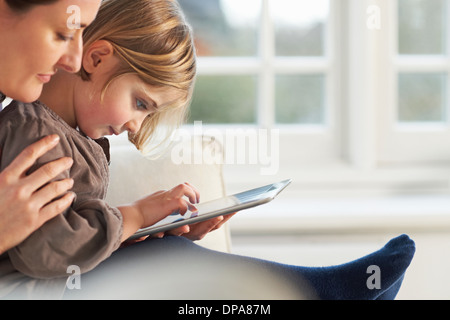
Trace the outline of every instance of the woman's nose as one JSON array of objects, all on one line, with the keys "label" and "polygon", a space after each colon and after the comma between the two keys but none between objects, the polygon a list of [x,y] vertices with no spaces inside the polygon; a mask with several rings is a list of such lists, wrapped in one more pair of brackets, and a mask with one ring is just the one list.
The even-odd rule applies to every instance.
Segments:
[{"label": "woman's nose", "polygon": [[57,64],[57,68],[64,70],[68,72],[74,73],[79,71],[81,67],[82,56],[83,52],[83,48],[81,36],[76,36],[67,47],[67,51],[65,53],[60,59]]}]

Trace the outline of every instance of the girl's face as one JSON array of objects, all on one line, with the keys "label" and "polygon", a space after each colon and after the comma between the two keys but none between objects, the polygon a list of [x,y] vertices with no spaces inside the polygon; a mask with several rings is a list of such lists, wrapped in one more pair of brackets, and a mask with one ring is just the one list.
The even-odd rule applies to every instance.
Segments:
[{"label": "girl's face", "polygon": [[[10,10],[4,1],[0,1],[0,90],[6,95],[14,99],[25,102],[30,102],[38,99],[44,84],[50,81],[52,75],[59,69],[63,69],[69,72],[76,72],[80,69],[82,53],[82,33],[85,27],[93,21],[99,8],[101,0],[61,0],[49,5],[39,5],[24,13],[17,13]],[[80,28],[73,29],[73,22],[80,22]]]},{"label": "girl's face", "polygon": [[128,75],[121,76],[113,81],[106,90],[102,99],[102,91],[107,79],[106,75],[100,82],[98,76],[96,81],[90,81],[84,82],[75,89],[74,98],[74,106],[76,122],[80,130],[92,139],[96,139],[108,135],[118,135],[125,131],[133,133],[137,133],[146,117],[154,112],[159,108],[164,105],[172,103],[181,97],[181,93],[177,90],[169,87],[158,87],[147,85],[136,75]]}]

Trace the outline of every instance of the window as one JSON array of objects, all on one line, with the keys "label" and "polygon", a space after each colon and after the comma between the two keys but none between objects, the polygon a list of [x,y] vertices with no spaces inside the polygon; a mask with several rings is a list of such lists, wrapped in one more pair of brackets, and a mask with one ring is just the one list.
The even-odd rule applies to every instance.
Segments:
[{"label": "window", "polygon": [[[250,130],[264,129],[268,132],[279,132],[279,143],[271,149],[278,148],[280,178],[296,170],[297,164],[315,161],[328,161],[339,157],[338,145],[340,137],[335,119],[339,102],[337,98],[337,69],[333,66],[335,32],[333,14],[334,1],[324,0],[311,1],[305,0],[179,0],[188,21],[194,29],[196,45],[199,57],[199,73],[190,113],[189,125],[201,120],[203,128],[212,128],[225,131],[231,128]],[[243,178],[240,172],[254,169],[257,176],[260,169],[241,166],[230,166],[234,168],[227,175],[227,181],[233,180],[233,172],[237,183]]]},{"label": "window", "polygon": [[383,127],[384,131],[381,141],[380,159],[386,163],[414,163],[424,165],[442,166],[446,164],[450,158],[450,132],[449,101],[448,96],[450,84],[448,80],[450,68],[449,49],[449,26],[448,22],[449,10],[448,1],[444,0],[423,1],[419,0],[398,0],[391,3],[389,9],[393,13],[386,27],[385,37],[390,39],[387,49],[390,63],[385,66],[390,71],[386,78],[386,82],[392,87],[392,91],[386,90],[389,95],[389,99],[386,103],[387,108],[384,113]]},{"label": "window", "polygon": [[[247,145],[255,142],[253,133],[276,133],[275,139],[256,137],[271,145],[262,151],[278,153],[259,161],[226,162],[224,167],[228,192],[238,191],[245,185],[292,178],[293,182],[286,193],[293,197],[335,195],[428,193],[447,192],[449,184],[450,134],[449,85],[450,59],[448,53],[449,26],[447,22],[450,9],[446,0],[408,0],[380,1],[371,6],[366,1],[320,0],[315,1],[299,0],[179,0],[189,22],[193,26],[199,59],[199,73],[187,128],[195,128],[196,122],[201,121],[203,134],[215,134],[221,138],[228,133],[234,138],[240,134],[248,134]],[[268,159],[276,163],[277,170],[266,170],[271,176],[263,175],[261,168],[268,167]],[[227,143],[223,143],[226,153],[233,154]]]},{"label": "window", "polygon": [[190,122],[198,120],[208,124],[242,123],[272,127],[277,124],[324,124],[328,110],[327,99],[327,78],[329,74],[329,53],[328,42],[329,0],[323,0],[312,2],[305,0],[250,0],[246,1],[232,0],[213,0],[205,1],[181,0],[180,2],[190,23],[195,30],[197,51],[200,58],[199,78],[192,107]]}]

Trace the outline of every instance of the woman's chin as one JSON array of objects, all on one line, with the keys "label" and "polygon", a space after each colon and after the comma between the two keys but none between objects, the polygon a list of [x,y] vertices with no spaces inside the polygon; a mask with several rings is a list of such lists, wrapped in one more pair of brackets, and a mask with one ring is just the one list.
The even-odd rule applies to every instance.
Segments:
[{"label": "woman's chin", "polygon": [[40,96],[42,92],[43,86],[43,84],[36,84],[38,85],[22,86],[18,86],[19,89],[20,87],[20,91],[11,90],[11,91],[5,90],[7,91],[3,92],[6,96],[14,100],[16,100],[25,103],[31,103],[39,99]]}]

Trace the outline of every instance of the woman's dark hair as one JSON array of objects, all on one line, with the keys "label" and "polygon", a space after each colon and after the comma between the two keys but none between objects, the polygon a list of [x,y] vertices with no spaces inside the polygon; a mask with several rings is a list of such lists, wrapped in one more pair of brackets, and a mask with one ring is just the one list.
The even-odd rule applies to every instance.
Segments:
[{"label": "woman's dark hair", "polygon": [[24,12],[38,5],[46,5],[54,3],[58,1],[59,0],[5,0],[5,1],[10,8],[15,11],[20,12]]}]

